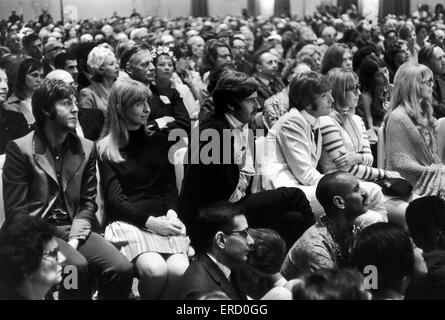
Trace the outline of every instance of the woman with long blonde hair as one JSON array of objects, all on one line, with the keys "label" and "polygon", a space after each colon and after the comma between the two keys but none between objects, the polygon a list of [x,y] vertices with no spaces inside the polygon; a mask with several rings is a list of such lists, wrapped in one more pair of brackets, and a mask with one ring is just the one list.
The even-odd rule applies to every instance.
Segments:
[{"label": "woman with long blonde hair", "polygon": [[146,126],[150,110],[148,102],[148,91],[143,84],[135,80],[123,79],[114,83],[111,90],[102,138],[96,143],[100,160],[99,167],[101,171],[101,184],[103,189],[105,208],[109,224],[106,229],[105,238],[118,246],[123,254],[134,263],[139,280],[139,292],[142,299],[174,299],[183,275],[189,264],[187,254],[189,243],[184,224],[177,218],[178,204],[178,193],[173,165],[168,161],[169,142],[166,135],[147,131]]},{"label": "woman with long blonde hair", "polygon": [[385,169],[397,171],[414,186],[414,192],[420,196],[435,195],[445,198],[445,168],[437,154],[436,120],[433,116],[432,101],[432,95],[434,83],[432,70],[421,64],[407,62],[398,69],[394,80],[395,84],[391,104],[384,121],[385,131]]}]

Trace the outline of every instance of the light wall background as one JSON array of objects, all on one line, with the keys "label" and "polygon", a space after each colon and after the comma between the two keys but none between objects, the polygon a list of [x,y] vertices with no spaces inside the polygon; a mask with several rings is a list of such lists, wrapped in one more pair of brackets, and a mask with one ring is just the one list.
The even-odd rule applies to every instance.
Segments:
[{"label": "light wall background", "polygon": [[[120,16],[128,16],[134,7],[141,15],[152,16],[157,16],[170,18],[180,16],[187,16],[191,14],[191,0],[62,0],[64,7],[69,6],[76,6],[79,19],[85,19],[110,17],[116,10]],[[16,10],[19,14],[22,10],[25,21],[32,19],[37,19],[43,7],[47,8],[55,20],[60,20],[60,0],[0,0],[0,19],[6,19],[10,14],[11,10]],[[210,16],[240,15],[243,8],[247,8],[247,0],[208,0],[208,10]],[[315,12],[317,6],[321,4],[327,4],[336,5],[338,0],[290,0],[290,6],[291,14],[300,16],[309,15]],[[274,7],[274,0],[256,0],[259,4],[260,14],[267,17],[273,15]],[[411,11],[415,10],[419,3],[428,4],[432,8],[443,0],[410,0]]]}]

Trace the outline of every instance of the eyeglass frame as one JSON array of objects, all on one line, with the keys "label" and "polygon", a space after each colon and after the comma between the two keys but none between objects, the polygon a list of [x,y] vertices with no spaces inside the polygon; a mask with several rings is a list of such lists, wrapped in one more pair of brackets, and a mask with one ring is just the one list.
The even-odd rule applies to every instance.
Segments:
[{"label": "eyeglass frame", "polygon": [[351,86],[352,87],[345,88],[345,92],[350,91],[352,91],[357,94],[360,89],[361,86],[360,83],[358,83]]},{"label": "eyeglass frame", "polygon": [[47,258],[51,258],[57,263],[59,263],[59,255],[60,251],[58,247],[55,248],[51,250],[43,251],[43,256]]},{"label": "eyeglass frame", "polygon": [[424,80],[420,81],[421,84],[426,85],[430,87],[434,87],[435,83],[434,79],[427,79],[429,80]]},{"label": "eyeglass frame", "polygon": [[249,232],[249,231],[251,228],[249,227],[244,230],[238,230],[227,232],[223,231],[224,234],[230,235],[235,234],[239,234],[242,238],[246,240],[249,237],[247,236],[251,236]]}]

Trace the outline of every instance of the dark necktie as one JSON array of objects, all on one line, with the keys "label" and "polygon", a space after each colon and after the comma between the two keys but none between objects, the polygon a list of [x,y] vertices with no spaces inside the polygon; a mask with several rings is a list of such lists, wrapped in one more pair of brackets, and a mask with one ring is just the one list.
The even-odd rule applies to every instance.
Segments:
[{"label": "dark necktie", "polygon": [[230,277],[230,282],[231,284],[238,296],[238,299],[243,300],[245,300],[245,298],[239,286],[239,285],[236,274],[233,272],[231,272]]},{"label": "dark necktie", "polygon": [[312,127],[312,132],[314,136],[314,140],[317,147],[318,145],[319,133],[320,129],[318,127],[316,128]]}]

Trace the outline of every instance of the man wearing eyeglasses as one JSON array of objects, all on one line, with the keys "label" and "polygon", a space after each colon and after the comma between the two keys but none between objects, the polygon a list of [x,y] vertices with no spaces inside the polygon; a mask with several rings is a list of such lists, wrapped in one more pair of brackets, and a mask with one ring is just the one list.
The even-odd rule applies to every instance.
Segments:
[{"label": "man wearing eyeglasses", "polygon": [[44,75],[46,75],[53,70],[55,70],[54,61],[55,57],[59,54],[65,51],[64,47],[62,43],[58,41],[51,41],[47,43],[46,43],[43,49],[43,58],[42,60]]},{"label": "man wearing eyeglasses", "polygon": [[180,297],[184,299],[198,299],[203,295],[218,291],[222,291],[230,298],[234,300],[246,300],[247,298],[245,290],[240,280],[239,265],[245,263],[254,241],[249,232],[249,227],[243,209],[236,205],[225,202],[217,202],[202,210],[199,216],[198,221],[200,227],[198,247],[199,256],[188,268],[184,276]]}]

